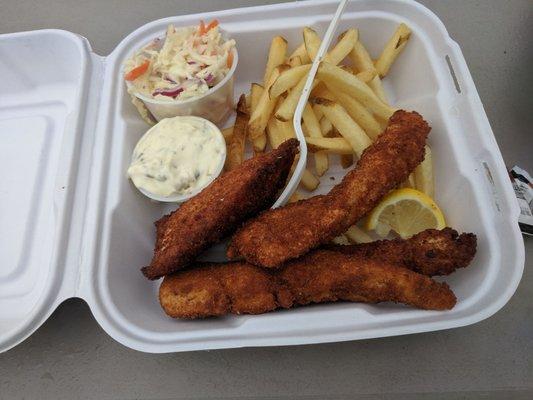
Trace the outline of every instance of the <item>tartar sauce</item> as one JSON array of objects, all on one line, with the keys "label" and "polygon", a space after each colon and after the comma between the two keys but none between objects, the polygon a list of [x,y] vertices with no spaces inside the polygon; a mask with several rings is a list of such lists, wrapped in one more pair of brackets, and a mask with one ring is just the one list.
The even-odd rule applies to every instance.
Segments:
[{"label": "tartar sauce", "polygon": [[220,133],[213,124],[202,118],[191,116],[178,116],[178,117],[163,119],[144,134],[135,147],[128,173],[135,186],[157,196],[170,197],[190,194],[210,183],[221,170],[225,155],[225,143]]}]

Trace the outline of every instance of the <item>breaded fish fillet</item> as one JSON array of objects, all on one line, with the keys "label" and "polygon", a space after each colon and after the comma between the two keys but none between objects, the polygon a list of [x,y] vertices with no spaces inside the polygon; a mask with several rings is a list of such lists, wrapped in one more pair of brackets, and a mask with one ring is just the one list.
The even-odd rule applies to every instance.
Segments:
[{"label": "breaded fish fillet", "polygon": [[175,211],[156,222],[157,235],[153,259],[148,267],[142,268],[144,275],[150,279],[155,279],[183,268],[205,249],[230,234],[246,220],[272,205],[280,189],[284,186],[293,161],[298,151],[299,142],[295,139],[290,139],[271,152],[257,156],[245,161],[238,167],[222,175],[197,195],[183,204]]},{"label": "breaded fish fillet", "polygon": [[439,283],[428,277],[399,266],[332,251],[319,249],[289,263],[279,270],[267,270],[245,262],[234,262],[226,264],[212,264],[166,276],[161,284],[159,295],[161,306],[169,316],[177,318],[200,318],[230,314],[260,314],[280,308],[286,308],[313,303],[344,301],[375,303],[389,301],[410,305],[421,309],[438,310],[452,309],[456,302],[456,297],[446,283]]},{"label": "breaded fish fillet", "polygon": [[428,276],[443,275],[449,275],[457,269],[467,267],[475,255],[477,242],[475,234],[469,233],[463,233],[459,235],[456,231],[450,228],[445,228],[441,230],[429,229],[419,233],[406,240],[398,239],[377,241],[369,243],[345,246],[341,245],[326,245],[326,249],[373,260],[398,265]]},{"label": "breaded fish fillet", "polygon": [[430,127],[418,113],[400,110],[393,114],[386,129],[371,146],[364,151],[356,167],[345,176],[341,183],[333,188],[327,195],[317,196],[262,213],[260,216],[246,223],[233,237],[228,252],[228,258],[235,259],[241,257],[253,264],[269,268],[277,268],[288,260],[296,258],[317,247],[330,241],[364,216],[375,207],[384,195],[404,181],[415,168],[424,159],[424,146]]}]

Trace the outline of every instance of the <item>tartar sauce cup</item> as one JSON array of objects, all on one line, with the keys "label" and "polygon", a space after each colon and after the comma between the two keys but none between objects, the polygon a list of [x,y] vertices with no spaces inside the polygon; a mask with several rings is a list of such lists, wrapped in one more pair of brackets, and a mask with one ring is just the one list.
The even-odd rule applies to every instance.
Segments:
[{"label": "tartar sauce cup", "polygon": [[[157,121],[170,117],[181,116],[196,116],[204,118],[212,122],[221,128],[234,110],[234,74],[238,64],[238,53],[236,47],[232,48],[233,58],[232,65],[225,77],[217,84],[201,95],[197,97],[190,98],[183,100],[176,99],[171,101],[154,99],[132,90],[131,94],[143,102],[146,107]],[[226,32],[220,29],[223,39],[228,40],[229,38]],[[129,90],[132,85],[129,81],[125,81]]]},{"label": "tartar sauce cup", "polygon": [[[222,173],[226,158],[226,147],[225,140],[219,128],[213,123],[207,119],[195,116],[178,116],[173,118],[163,119],[147,131],[141,138],[134,149],[128,174],[133,183],[142,194],[154,201],[168,203],[183,203],[199,193],[216,179]],[[204,125],[209,129],[209,134],[213,136],[214,140],[213,144],[217,149],[216,157],[218,161],[209,177],[205,179],[203,183],[195,187],[186,193],[166,196],[149,191],[136,183],[134,178],[131,176],[130,171],[135,162],[138,158],[138,146],[151,135],[163,124],[167,124],[171,122],[176,122],[180,123],[182,121],[199,123]],[[211,155],[198,153],[193,159],[201,162],[202,157],[212,160],[216,158]],[[185,130],[173,129],[172,134],[177,136],[185,134]],[[163,141],[159,147],[168,150],[172,150],[172,147],[165,146]],[[157,151],[152,144],[147,148]],[[202,147],[204,152],[209,150]],[[179,158],[174,161],[179,161]]]}]

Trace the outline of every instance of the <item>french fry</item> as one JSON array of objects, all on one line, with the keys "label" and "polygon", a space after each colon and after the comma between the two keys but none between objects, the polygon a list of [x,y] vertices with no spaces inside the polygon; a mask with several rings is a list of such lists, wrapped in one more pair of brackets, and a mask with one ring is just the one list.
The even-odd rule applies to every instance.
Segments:
[{"label": "french fry", "polygon": [[300,57],[302,64],[306,64],[311,62],[311,60],[308,55],[304,43],[301,43],[290,55],[288,59],[289,61],[293,58],[298,57]]},{"label": "french fry", "polygon": [[294,126],[292,125],[292,121],[279,121],[278,119],[279,123],[279,128],[283,137],[283,141],[294,138],[296,138],[296,133],[294,130]]},{"label": "french fry", "polygon": [[365,83],[369,84],[377,75],[377,72],[374,70],[366,70],[356,74],[357,78],[364,82]]},{"label": "french fry", "polygon": [[276,80],[272,85],[269,90],[269,94],[271,98],[275,98],[286,92],[291,89],[299,83],[303,77],[307,75],[311,67],[312,66],[309,64],[294,67],[286,70],[280,74]]},{"label": "french fry", "polygon": [[[310,104],[308,102],[304,109],[302,116],[303,122],[306,126],[309,137],[314,137],[318,138],[322,137],[322,133],[320,128],[320,124]],[[314,154],[315,164],[315,169],[318,176],[322,176],[329,168],[329,160],[327,152],[318,152]]]},{"label": "french fry", "polygon": [[386,94],[383,87],[382,82],[379,76],[380,75],[376,75],[372,80],[368,82],[368,85],[373,91],[380,100],[386,104],[389,104],[389,102]]},{"label": "french fry", "polygon": [[242,164],[244,157],[245,142],[249,115],[246,104],[246,97],[243,93],[239,99],[236,110],[237,114],[231,138],[227,147],[226,170],[230,171]]},{"label": "french fry", "polygon": [[353,165],[354,161],[354,159],[353,154],[342,154],[344,155],[340,155],[340,163],[342,167],[342,168],[346,169]]},{"label": "french fry", "polygon": [[287,47],[287,40],[280,36],[276,36],[272,39],[270,47],[264,75],[263,82],[264,86],[266,86],[274,69],[278,66],[284,63]]},{"label": "french fry", "polygon": [[[252,83],[251,87],[250,96],[250,115],[252,115],[253,111],[257,108],[260,98],[264,90],[263,86],[256,83]],[[259,153],[265,150],[266,144],[266,136],[264,130],[259,136],[251,140],[253,145],[254,153]]]},{"label": "french fry", "polygon": [[318,98],[313,101],[319,105],[324,115],[330,120],[332,124],[337,130],[350,144],[354,152],[360,157],[363,151],[372,143],[370,139],[361,127],[353,120],[345,109],[339,104],[330,100]]},{"label": "french fry", "polygon": [[233,133],[233,126],[229,127],[228,127],[221,130],[223,136],[227,144]]},{"label": "french fry", "polygon": [[[292,89],[288,95],[285,100],[277,109],[275,113],[276,118],[282,121],[287,121],[292,120],[296,108],[299,100],[302,93],[307,80],[307,76],[303,76],[296,86]],[[312,85],[311,90],[319,83],[316,80]]]},{"label": "french fry", "polygon": [[[331,136],[333,130],[333,126],[329,120],[324,116],[320,119],[320,125],[323,137],[327,137]],[[318,111],[323,114],[321,110],[319,110],[316,106],[313,108],[317,108],[317,112]],[[316,110],[315,113],[316,114],[317,114]]]},{"label": "french fry", "polygon": [[319,48],[321,44],[321,40],[316,31],[309,27],[304,27],[303,32],[303,37],[305,49],[307,54],[311,61],[314,61],[318,52]]},{"label": "french fry", "polygon": [[327,171],[329,168],[329,157],[327,152],[316,152],[315,154],[314,152],[315,162],[315,170],[318,176],[320,177],[324,175]]},{"label": "french fry", "polygon": [[256,107],[251,115],[248,127],[248,133],[251,139],[253,140],[263,135],[267,124],[270,117],[276,104],[276,98],[269,97],[269,91],[270,87],[278,77],[288,66],[283,65],[275,68],[271,75],[268,83],[261,95]]},{"label": "french fry", "polygon": [[318,110],[318,108],[316,106],[312,105],[313,109],[314,112],[318,120],[320,121],[323,116],[322,112]]},{"label": "french fry", "polygon": [[352,225],[344,234],[344,236],[352,243],[358,244],[359,243],[369,243],[374,241],[371,236],[370,236],[363,230],[355,225]]},{"label": "french fry", "polygon": [[351,28],[344,32],[339,36],[339,40],[332,50],[325,56],[324,60],[332,64],[337,65],[346,58],[353,48],[355,44],[358,40],[358,30]]},{"label": "french fry", "polygon": [[411,173],[406,180],[399,185],[400,188],[409,188],[416,189],[416,187],[414,173]]},{"label": "french fry", "polygon": [[[337,65],[345,58],[346,58],[352,49],[358,38],[358,31],[352,28],[341,34],[338,42],[330,52],[325,55],[324,60],[332,64]],[[317,33],[312,28],[306,27],[303,32],[305,48],[309,57],[313,62],[315,59],[321,44],[321,40]]]},{"label": "french fry", "polygon": [[282,131],[280,126],[281,122],[273,117],[268,122],[266,130],[268,139],[270,146],[274,149],[278,147],[282,143],[286,140],[285,136],[283,131]]},{"label": "french fry", "polygon": [[298,192],[294,192],[290,197],[288,201],[288,203],[293,203],[304,199],[305,198],[302,194]]},{"label": "french fry", "polygon": [[360,125],[373,142],[382,131],[381,127],[377,120],[373,116],[364,106],[355,99],[345,93],[337,91],[335,94],[337,101],[341,104],[356,123]]},{"label": "french fry", "polygon": [[340,154],[353,155],[353,150],[349,142],[345,139],[341,137],[329,138],[320,138],[306,137],[306,141],[308,148],[309,152],[326,152],[330,154]]},{"label": "french fry", "polygon": [[308,169],[304,169],[300,183],[301,183],[303,187],[309,191],[311,191],[315,190],[318,186],[320,182],[319,179],[314,176]]},{"label": "french fry", "polygon": [[256,109],[260,99],[262,92],[263,94],[264,87],[261,85],[257,83],[253,83],[251,84],[250,97],[250,113],[252,113]]},{"label": "french fry", "polygon": [[385,46],[382,52],[376,62],[375,67],[380,77],[382,78],[387,75],[390,68],[397,57],[402,51],[410,38],[411,32],[410,28],[405,23],[401,23],[396,30]]},{"label": "french fry", "polygon": [[310,98],[323,98],[331,100],[335,100],[335,97],[327,87],[324,82],[319,82],[313,89],[310,94]]},{"label": "french fry", "polygon": [[386,104],[388,104],[388,101],[382,86],[382,84],[376,69],[372,60],[368,52],[361,42],[359,40],[354,46],[352,50],[349,55],[349,57],[354,65],[360,73],[367,71],[369,71],[376,74],[368,83],[369,87],[373,90],[377,97],[381,100]]},{"label": "french fry", "polygon": [[332,243],[340,245],[347,245],[351,244],[350,242],[344,234],[341,234],[333,239],[332,242]]},{"label": "french fry", "polygon": [[414,172],[414,177],[415,185],[416,189],[423,192],[429,196],[433,198],[435,193],[434,190],[433,164],[432,159],[432,155],[430,147],[426,145],[425,148],[425,156],[423,162],[417,166]]},{"label": "french fry", "polygon": [[300,56],[296,56],[289,59],[287,63],[291,68],[302,65],[301,57]]},{"label": "french fry", "polygon": [[319,67],[317,73],[317,78],[331,85],[336,91],[338,90],[346,93],[354,97],[375,114],[385,119],[389,119],[395,110],[381,101],[369,87],[355,76],[347,72],[336,66],[323,62]]}]

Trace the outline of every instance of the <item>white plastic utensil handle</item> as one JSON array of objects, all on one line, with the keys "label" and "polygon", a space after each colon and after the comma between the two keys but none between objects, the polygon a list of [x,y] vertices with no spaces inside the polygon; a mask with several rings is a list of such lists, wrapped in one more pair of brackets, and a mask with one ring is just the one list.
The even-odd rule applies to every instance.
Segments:
[{"label": "white plastic utensil handle", "polygon": [[296,189],[300,181],[306,165],[307,157],[307,148],[304,134],[301,125],[302,114],[309,97],[312,85],[316,75],[320,63],[326,54],[330,44],[348,0],[341,0],[333,18],[329,25],[313,63],[309,72],[307,80],[296,108],[293,120],[293,125],[295,130],[296,136],[300,143],[300,156],[295,169],[288,183],[282,193],[276,201],[272,208],[276,208],[285,204]]}]

